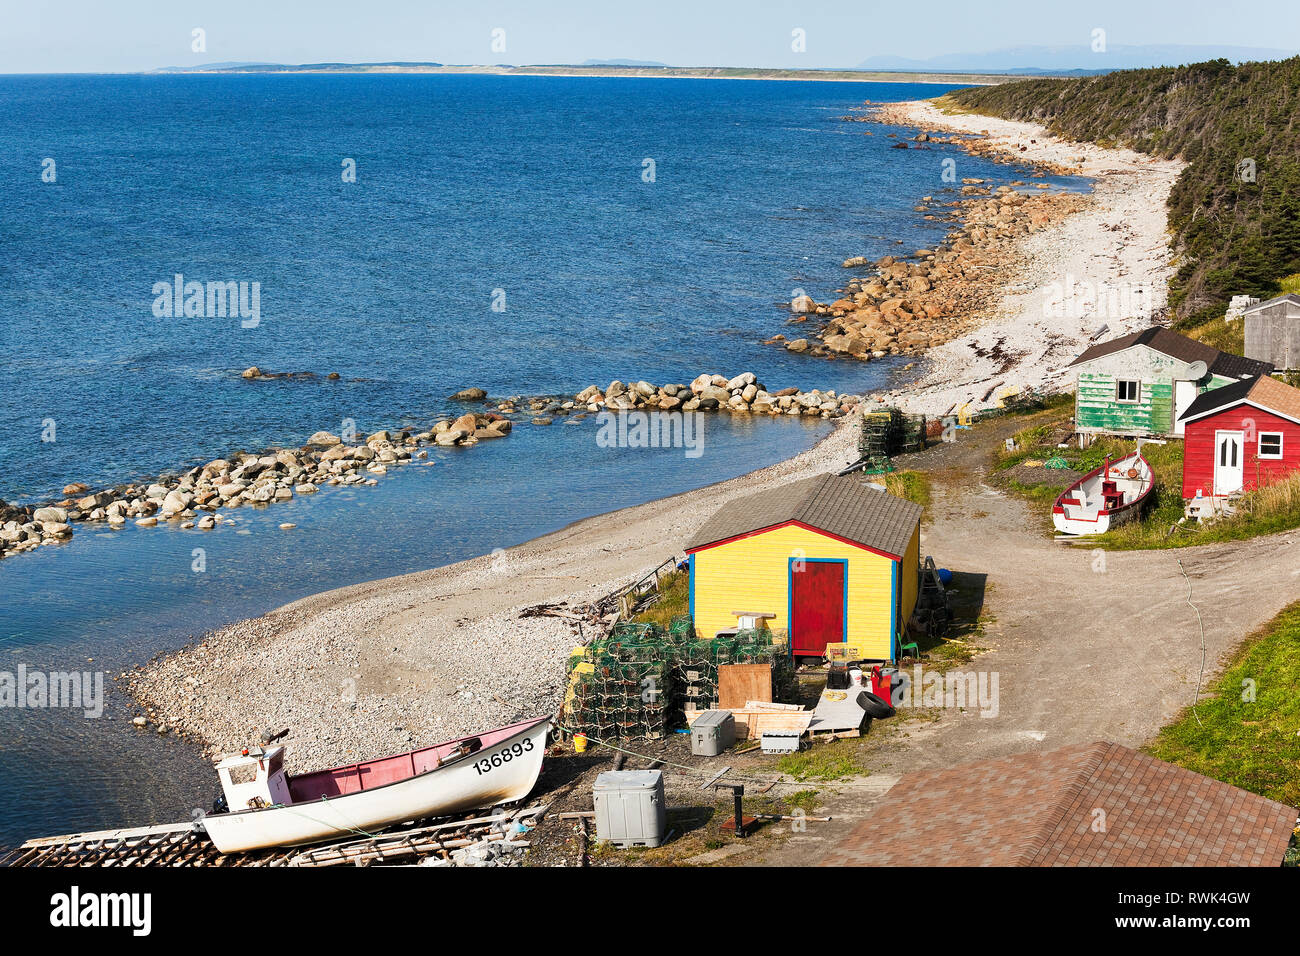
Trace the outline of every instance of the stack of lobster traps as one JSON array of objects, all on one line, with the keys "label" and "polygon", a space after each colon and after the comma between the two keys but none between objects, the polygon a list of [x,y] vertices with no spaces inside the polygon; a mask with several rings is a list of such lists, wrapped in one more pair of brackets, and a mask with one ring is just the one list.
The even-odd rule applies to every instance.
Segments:
[{"label": "stack of lobster traps", "polygon": [[928,423],[925,415],[907,415],[895,407],[886,407],[864,412],[861,420],[859,440],[859,460],[846,471],[861,471],[867,474],[883,474],[892,470],[891,458],[899,454],[921,451],[926,447],[928,436]]},{"label": "stack of lobster traps", "polygon": [[609,636],[571,654],[569,688],[564,707],[564,727],[569,734],[582,734],[591,740],[659,739],[676,727],[686,726],[685,712],[717,707],[719,666],[734,663],[772,663],[774,689],[791,690],[794,684],[793,664],[785,644],[766,629],[741,630],[734,635],[700,640],[689,616],[674,617],[667,629],[651,623],[625,622],[615,625]]}]

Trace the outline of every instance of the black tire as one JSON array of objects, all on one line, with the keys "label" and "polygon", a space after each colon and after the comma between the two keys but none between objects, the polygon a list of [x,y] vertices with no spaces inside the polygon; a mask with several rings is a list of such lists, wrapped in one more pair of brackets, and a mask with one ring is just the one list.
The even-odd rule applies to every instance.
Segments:
[{"label": "black tire", "polygon": [[896,712],[894,707],[888,702],[871,692],[863,691],[858,695],[857,703],[871,718],[882,719],[892,717]]}]

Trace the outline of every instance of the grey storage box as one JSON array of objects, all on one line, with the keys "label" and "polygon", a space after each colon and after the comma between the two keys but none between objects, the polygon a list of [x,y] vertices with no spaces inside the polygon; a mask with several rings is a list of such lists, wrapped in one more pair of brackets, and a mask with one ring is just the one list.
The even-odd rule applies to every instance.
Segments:
[{"label": "grey storage box", "polygon": [[735,722],[733,714],[727,710],[709,710],[701,713],[691,726],[691,749],[694,756],[716,756],[735,744]]},{"label": "grey storage box", "polygon": [[622,847],[638,846],[657,847],[663,842],[666,832],[666,810],[662,772],[657,770],[637,770],[633,771],[608,771],[600,773],[596,779],[593,790],[597,839]]}]

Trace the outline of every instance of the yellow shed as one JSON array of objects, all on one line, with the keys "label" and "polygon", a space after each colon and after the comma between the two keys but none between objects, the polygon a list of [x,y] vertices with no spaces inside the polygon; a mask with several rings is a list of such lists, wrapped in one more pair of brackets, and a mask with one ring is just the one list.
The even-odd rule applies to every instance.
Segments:
[{"label": "yellow shed", "polygon": [[920,506],[869,486],[858,477],[826,475],[805,479],[738,499],[722,507],[687,544],[691,614],[699,634],[707,638],[737,626],[739,614],[765,615],[771,629],[787,629],[795,656],[823,656],[828,644],[847,642],[856,645],[863,660],[896,659],[897,639],[915,607],[918,591]]}]

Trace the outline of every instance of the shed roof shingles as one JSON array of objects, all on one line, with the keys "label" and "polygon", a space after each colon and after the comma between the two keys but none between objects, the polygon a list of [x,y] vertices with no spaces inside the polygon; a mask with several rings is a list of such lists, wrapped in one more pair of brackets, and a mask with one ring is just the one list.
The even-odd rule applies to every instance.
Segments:
[{"label": "shed roof shingles", "polygon": [[1182,420],[1188,420],[1218,411],[1246,401],[1275,412],[1287,418],[1300,421],[1300,391],[1270,376],[1264,375],[1257,378],[1237,382],[1201,394],[1192,402],[1181,416]]},{"label": "shed roof shingles", "polygon": [[1224,377],[1239,378],[1246,376],[1267,375],[1274,367],[1268,363],[1221,351],[1204,343],[1188,338],[1163,327],[1154,326],[1089,347],[1071,363],[1071,367],[1122,351],[1137,345],[1142,345],[1186,363],[1203,361],[1210,372]]},{"label": "shed roof shingles", "polygon": [[699,529],[686,546],[686,551],[696,551],[708,545],[796,521],[827,533],[894,556],[903,556],[924,510],[919,505],[869,487],[857,478],[829,474],[800,480],[734,500],[723,506]]},{"label": "shed roof shingles", "polygon": [[867,865],[1088,866],[1279,865],[1288,845],[1298,810],[1115,744],[1096,742],[905,776],[827,859],[824,865]]}]

